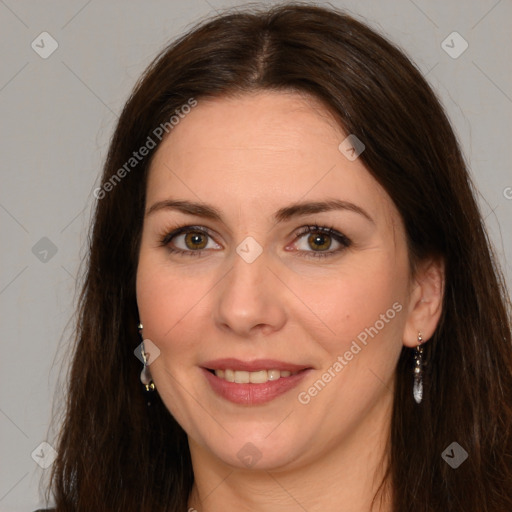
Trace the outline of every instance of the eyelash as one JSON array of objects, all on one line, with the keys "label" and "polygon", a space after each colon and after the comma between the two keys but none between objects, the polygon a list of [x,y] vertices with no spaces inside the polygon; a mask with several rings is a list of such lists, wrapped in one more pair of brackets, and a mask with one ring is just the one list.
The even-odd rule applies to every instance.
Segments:
[{"label": "eyelash", "polygon": [[[308,225],[300,228],[295,234],[296,240],[307,234],[319,233],[327,235],[343,246],[335,250],[321,251],[296,251],[299,253],[305,253],[304,257],[321,258],[329,257],[339,253],[349,247],[352,243],[346,236],[331,227],[315,225]],[[178,254],[186,256],[201,256],[206,249],[196,250],[184,250],[169,246],[170,242],[176,237],[182,234],[190,232],[197,232],[212,238],[213,237],[210,231],[204,227],[192,225],[185,225],[172,230],[171,232],[166,231],[160,238],[160,246],[165,246],[171,254]]]}]

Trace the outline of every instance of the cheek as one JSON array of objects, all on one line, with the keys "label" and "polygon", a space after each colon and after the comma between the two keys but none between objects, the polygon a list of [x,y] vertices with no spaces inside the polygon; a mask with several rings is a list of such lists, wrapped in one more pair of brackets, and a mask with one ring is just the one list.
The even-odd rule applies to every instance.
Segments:
[{"label": "cheek", "polygon": [[140,253],[136,284],[137,294],[137,302],[139,311],[140,319],[144,326],[144,337],[148,338],[155,342],[162,339],[162,335],[167,330],[171,329],[173,324],[173,313],[176,308],[176,296],[177,288],[170,283],[163,271],[163,267],[151,251],[143,248]]},{"label": "cheek", "polygon": [[310,319],[309,331],[330,355],[334,355],[349,349],[353,341],[357,340],[362,347],[373,340],[380,340],[382,345],[395,343],[401,339],[401,333],[403,329],[406,294],[406,263],[398,265],[394,258],[383,257],[375,258],[371,264],[347,266],[334,280],[332,275],[307,286],[302,283],[297,286],[301,297],[315,314],[306,316]]},{"label": "cheek", "polygon": [[185,272],[181,272],[174,270],[162,260],[161,256],[150,251],[141,250],[137,275],[137,302],[141,321],[144,326],[144,337],[152,340],[160,349],[164,353],[170,353],[174,355],[190,348],[190,342],[198,337],[193,335],[198,316],[204,311],[205,296],[212,285],[205,276],[189,275]]}]

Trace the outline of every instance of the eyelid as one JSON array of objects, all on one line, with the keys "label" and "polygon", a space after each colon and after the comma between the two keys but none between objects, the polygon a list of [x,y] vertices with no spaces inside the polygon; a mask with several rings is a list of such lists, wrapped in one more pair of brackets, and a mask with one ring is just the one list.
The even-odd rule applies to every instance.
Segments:
[{"label": "eyelid", "polygon": [[[322,251],[306,250],[295,250],[298,254],[302,253],[306,257],[326,257],[336,255],[349,247],[353,243],[346,236],[332,227],[316,224],[303,226],[295,230],[293,244],[297,242],[297,240],[306,235],[314,233],[321,233],[329,236],[341,245],[339,249]],[[207,227],[198,225],[185,225],[176,227],[170,231],[166,230],[160,237],[160,245],[167,247],[170,252],[198,256],[210,249],[186,250],[169,246],[170,242],[179,235],[190,232],[199,232],[209,237],[218,245],[222,245],[217,242],[215,238],[215,233]]]},{"label": "eyelid", "polygon": [[311,224],[309,225],[303,226],[295,231],[295,236],[300,237],[304,235],[317,232],[329,235],[343,242],[350,243],[350,241],[345,235],[338,231],[334,227],[328,226],[324,226],[320,224]]},{"label": "eyelid", "polygon": [[301,237],[314,233],[319,233],[327,235],[334,239],[334,240],[342,246],[334,250],[329,249],[324,251],[304,250],[296,250],[297,253],[302,253],[307,257],[327,257],[337,255],[352,245],[352,241],[343,234],[332,227],[323,226],[318,224],[313,225],[303,226],[296,231],[295,232],[295,238],[292,244],[295,244]]},{"label": "eyelid", "polygon": [[214,232],[208,228],[203,226],[195,225],[183,225],[175,228],[170,231],[165,229],[164,233],[160,236],[161,245],[165,245],[169,244],[172,239],[181,234],[189,232],[196,231],[207,235],[212,238],[214,238]]}]

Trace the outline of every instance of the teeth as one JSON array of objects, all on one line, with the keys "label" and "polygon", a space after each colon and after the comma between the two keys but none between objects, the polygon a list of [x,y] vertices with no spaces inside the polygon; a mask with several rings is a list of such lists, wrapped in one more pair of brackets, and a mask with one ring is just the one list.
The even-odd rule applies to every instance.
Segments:
[{"label": "teeth", "polygon": [[250,372],[244,371],[235,371],[234,374],[234,379],[235,383],[248,383],[250,382],[249,373]]},{"label": "teeth", "polygon": [[265,383],[268,379],[268,373],[265,369],[261,371],[248,373],[249,382],[254,383]]},{"label": "teeth", "polygon": [[267,372],[268,376],[268,380],[276,380],[280,378],[281,374],[281,372],[277,370],[270,370]]},{"label": "teeth", "polygon": [[274,381],[280,378],[288,377],[299,372],[282,371],[276,370],[262,370],[253,372],[243,371],[236,371],[229,369],[224,370],[215,370],[215,374],[216,376],[229,382],[242,383],[265,383],[269,381]]}]

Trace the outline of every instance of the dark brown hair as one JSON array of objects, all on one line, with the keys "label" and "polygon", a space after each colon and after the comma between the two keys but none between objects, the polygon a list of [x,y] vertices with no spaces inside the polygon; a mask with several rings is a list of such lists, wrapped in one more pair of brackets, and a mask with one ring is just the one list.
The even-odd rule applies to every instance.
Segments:
[{"label": "dark brown hair", "polygon": [[[446,278],[442,317],[434,335],[425,346],[424,400],[419,406],[413,400],[412,350],[404,346],[397,367],[387,479],[393,488],[393,512],[510,512],[512,508],[512,355],[510,308],[501,272],[497,268],[458,143],[443,109],[419,71],[400,50],[365,25],[338,11],[308,5],[290,4],[263,10],[254,9],[220,15],[203,23],[163,50],[147,69],[126,104],[113,135],[102,178],[105,185],[157,128],[191,99],[232,95],[261,90],[296,91],[321,100],[348,134],[355,134],[367,146],[360,158],[395,203],[403,219],[412,263],[434,256],[445,259]],[[146,177],[151,158],[150,154],[97,201],[88,262],[81,295],[73,363],[69,374],[67,402],[50,482],[58,512],[126,511],[184,511],[194,478],[186,435],[157,395],[153,406],[147,408],[139,379],[141,363],[133,354],[139,343],[135,282],[145,200]],[[440,455],[454,441],[463,447],[470,457],[457,469],[452,469]]]}]

